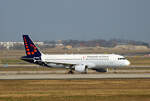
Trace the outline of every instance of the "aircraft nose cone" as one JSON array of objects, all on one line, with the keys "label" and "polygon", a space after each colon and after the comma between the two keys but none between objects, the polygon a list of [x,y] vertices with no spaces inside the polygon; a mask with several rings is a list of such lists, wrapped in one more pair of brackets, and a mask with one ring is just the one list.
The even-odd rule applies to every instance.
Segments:
[{"label": "aircraft nose cone", "polygon": [[125,64],[127,66],[131,65],[129,64],[131,63],[127,60]]}]

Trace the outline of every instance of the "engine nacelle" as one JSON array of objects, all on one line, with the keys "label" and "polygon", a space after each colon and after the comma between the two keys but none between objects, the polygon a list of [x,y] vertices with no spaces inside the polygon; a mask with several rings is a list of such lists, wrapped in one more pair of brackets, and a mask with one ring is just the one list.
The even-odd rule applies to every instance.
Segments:
[{"label": "engine nacelle", "polygon": [[87,70],[87,66],[83,64],[80,64],[75,66],[75,71],[80,72],[85,72],[86,74]]}]

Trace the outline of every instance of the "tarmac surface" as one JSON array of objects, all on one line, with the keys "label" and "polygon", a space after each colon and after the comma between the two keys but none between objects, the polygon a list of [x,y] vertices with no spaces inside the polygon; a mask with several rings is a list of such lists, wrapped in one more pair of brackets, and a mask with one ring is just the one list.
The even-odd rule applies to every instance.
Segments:
[{"label": "tarmac surface", "polygon": [[[65,70],[46,71],[0,71],[0,80],[28,80],[32,79],[32,80],[49,79],[122,79],[139,78],[149,78],[150,80],[150,69],[137,70],[135,69],[128,69],[126,70],[111,70],[106,73],[98,73],[94,71],[88,71],[88,74],[82,74],[78,73],[72,74],[67,74],[67,71]],[[27,68],[33,67],[37,67],[37,65],[6,65],[6,67],[29,67]],[[150,66],[131,66],[127,68],[150,68]],[[3,65],[0,66],[1,67],[3,67]],[[5,69],[5,66],[4,67]]]},{"label": "tarmac surface", "polygon": [[134,78],[150,78],[150,73],[138,74],[109,74],[105,73],[107,74],[103,73],[105,74],[28,74],[30,75],[23,74],[7,75],[9,74],[4,75],[0,75],[0,80],[38,80],[47,79],[45,80],[52,79],[122,79],[129,78],[127,79]]}]

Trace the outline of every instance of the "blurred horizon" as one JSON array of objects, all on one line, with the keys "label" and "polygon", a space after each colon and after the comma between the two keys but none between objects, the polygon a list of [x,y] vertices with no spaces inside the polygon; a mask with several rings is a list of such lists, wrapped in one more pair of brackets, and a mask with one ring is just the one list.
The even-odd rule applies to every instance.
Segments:
[{"label": "blurred horizon", "polygon": [[49,41],[54,40],[86,40],[105,39],[103,40],[118,39],[131,40],[149,42],[150,44],[150,19],[149,21],[150,15],[150,11],[149,13],[150,5],[149,7],[150,1],[148,0],[0,0],[0,15],[1,13],[0,20],[0,41],[22,41],[22,33],[29,34],[32,38],[34,40],[44,41],[49,40]]}]

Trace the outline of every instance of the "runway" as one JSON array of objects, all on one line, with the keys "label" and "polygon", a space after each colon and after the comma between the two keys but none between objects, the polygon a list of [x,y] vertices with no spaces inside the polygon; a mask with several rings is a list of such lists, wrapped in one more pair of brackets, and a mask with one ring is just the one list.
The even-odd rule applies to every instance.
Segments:
[{"label": "runway", "polygon": [[[133,69],[117,70],[111,70],[106,73],[98,73],[94,71],[88,71],[88,74],[82,74],[76,73],[72,75],[73,74],[67,74],[67,72],[66,70],[62,70],[42,71],[0,71],[0,80],[28,80],[32,79],[32,80],[49,79],[117,79],[134,78],[150,78],[150,70],[145,68],[149,68],[150,68],[150,66],[130,66],[127,68],[132,68]],[[35,67],[38,65],[8,65],[7,67],[11,68],[12,67],[20,67],[18,68],[24,67],[28,68],[36,66]],[[140,69],[136,69],[133,68],[136,68],[142,68]],[[3,67],[2,64],[1,66]]]},{"label": "runway", "polygon": [[105,73],[107,74],[31,74],[29,75],[23,74],[7,75],[0,75],[0,80],[43,80],[41,79],[45,80],[44,79],[48,80],[49,78],[49,80],[58,79],[121,79],[130,78],[128,79],[133,78],[150,78],[150,73],[138,74],[109,74]]}]

